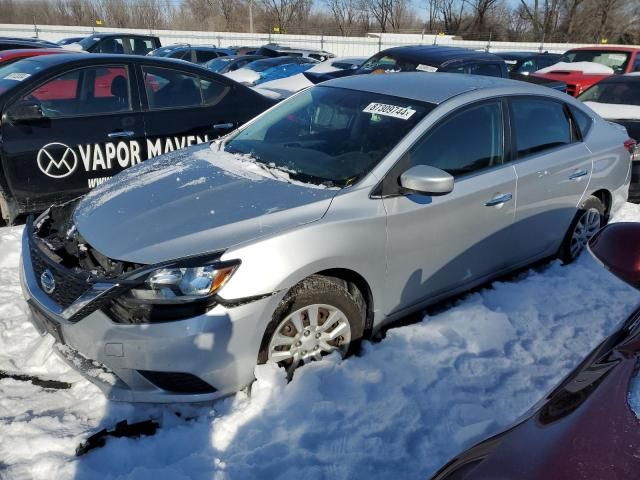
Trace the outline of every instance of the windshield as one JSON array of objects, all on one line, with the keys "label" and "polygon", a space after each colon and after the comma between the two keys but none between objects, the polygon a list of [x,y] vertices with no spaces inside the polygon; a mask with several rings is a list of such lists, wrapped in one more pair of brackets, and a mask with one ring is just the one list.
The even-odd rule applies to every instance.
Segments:
[{"label": "windshield", "polygon": [[372,73],[395,72],[400,72],[415,71],[418,65],[417,63],[397,58],[391,55],[378,54],[366,61],[358,70],[359,73]]},{"label": "windshield", "polygon": [[434,105],[396,97],[332,87],[313,87],[287,100],[243,130],[225,144],[225,152],[248,155],[257,162],[269,167],[287,171],[292,178],[305,182],[332,187],[344,187],[353,184],[373,169],[402,138],[429,112],[433,109]]},{"label": "windshield", "polygon": [[561,57],[560,61],[573,63],[574,62],[591,62],[603,65],[613,69],[615,73],[625,73],[630,56],[628,52],[607,50],[570,50]]},{"label": "windshield", "polygon": [[0,66],[0,95],[28,78],[44,69],[45,67],[42,63],[34,61],[30,59],[22,59],[18,61]]},{"label": "windshield", "polygon": [[584,102],[588,101],[593,102],[613,104],[632,105],[640,106],[640,81],[632,82],[601,82],[593,86],[580,95],[578,99]]},{"label": "windshield", "polygon": [[86,50],[90,48],[97,43],[100,39],[99,37],[98,37],[89,36],[84,38],[78,42],[77,43],[82,46],[83,49]]},{"label": "windshield", "polygon": [[234,60],[234,58],[228,57],[220,57],[209,61],[205,65],[208,69],[214,72],[221,72],[228,64]]}]

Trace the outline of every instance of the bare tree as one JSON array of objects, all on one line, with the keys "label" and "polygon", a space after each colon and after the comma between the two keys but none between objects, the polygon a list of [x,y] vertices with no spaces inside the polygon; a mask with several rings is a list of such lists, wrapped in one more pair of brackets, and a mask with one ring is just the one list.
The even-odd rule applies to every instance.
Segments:
[{"label": "bare tree", "polygon": [[351,34],[353,28],[361,17],[361,10],[362,2],[359,0],[324,0],[324,2],[331,13],[334,21],[340,32],[343,36]]},{"label": "bare tree", "polygon": [[272,18],[279,30],[282,33],[286,32],[292,22],[307,6],[305,0],[261,0],[268,16]]}]

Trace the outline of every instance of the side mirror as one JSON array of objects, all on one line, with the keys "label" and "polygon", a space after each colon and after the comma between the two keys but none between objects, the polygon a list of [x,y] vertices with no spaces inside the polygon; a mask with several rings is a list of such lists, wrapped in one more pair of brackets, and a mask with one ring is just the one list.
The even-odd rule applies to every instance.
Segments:
[{"label": "side mirror", "polygon": [[594,235],[589,242],[588,247],[591,254],[606,268],[619,278],[636,288],[640,289],[640,223],[630,222],[622,222],[607,225]]},{"label": "side mirror", "polygon": [[403,173],[400,177],[400,184],[403,189],[409,193],[414,193],[432,196],[449,194],[453,189],[454,185],[454,180],[453,176],[446,172],[435,167],[424,165],[416,165]]},{"label": "side mirror", "polygon": [[15,105],[7,112],[7,116],[10,121],[17,123],[23,123],[36,122],[45,119],[45,116],[39,103],[20,103]]}]

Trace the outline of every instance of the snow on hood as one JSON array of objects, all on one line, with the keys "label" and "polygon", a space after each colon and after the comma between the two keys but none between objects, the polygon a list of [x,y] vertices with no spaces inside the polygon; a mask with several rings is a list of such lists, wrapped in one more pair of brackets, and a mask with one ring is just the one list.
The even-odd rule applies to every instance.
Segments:
[{"label": "snow on hood", "polygon": [[98,187],[81,200],[74,214],[74,221],[79,232],[89,244],[110,258],[144,264],[151,264],[183,257],[222,250],[235,244],[318,220],[325,214],[337,189],[328,189],[291,180],[285,172],[259,165],[249,159],[213,150],[206,143],[152,159],[122,172]]},{"label": "snow on hood", "polygon": [[583,103],[596,112],[597,114],[606,119],[633,120],[640,120],[640,106],[635,105],[615,104],[603,103],[587,101]]},{"label": "snow on hood", "polygon": [[73,43],[69,44],[63,45],[61,47],[64,49],[75,51],[84,51],[83,47],[78,43]]},{"label": "snow on hood", "polygon": [[256,83],[260,78],[260,74],[252,70],[245,68],[241,68],[234,71],[225,73],[223,75],[231,79],[240,83],[248,85],[252,85]]},{"label": "snow on hood", "polygon": [[592,62],[559,62],[555,64],[536,71],[535,73],[550,73],[560,71],[572,71],[581,72],[587,74],[601,74],[610,75],[614,74],[614,70],[607,66]]}]

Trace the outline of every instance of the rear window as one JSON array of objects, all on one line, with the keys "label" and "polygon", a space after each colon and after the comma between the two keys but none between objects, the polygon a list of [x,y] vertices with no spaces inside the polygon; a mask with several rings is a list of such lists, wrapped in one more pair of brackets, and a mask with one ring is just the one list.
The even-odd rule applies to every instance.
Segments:
[{"label": "rear window", "polygon": [[586,102],[586,101],[612,104],[635,105],[640,106],[640,81],[630,81],[624,82],[612,81],[610,82],[600,82],[587,90],[578,97],[581,101]]}]

